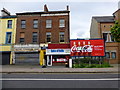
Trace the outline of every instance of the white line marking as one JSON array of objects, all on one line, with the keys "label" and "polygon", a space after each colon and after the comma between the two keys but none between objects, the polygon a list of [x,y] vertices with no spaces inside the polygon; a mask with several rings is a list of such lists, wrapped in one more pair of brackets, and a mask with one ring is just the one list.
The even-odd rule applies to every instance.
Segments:
[{"label": "white line marking", "polygon": [[63,80],[68,81],[72,81],[70,80],[74,81],[81,80],[79,81],[92,80],[90,81],[98,80],[102,80],[100,81],[104,80],[108,80],[106,81],[111,80],[120,80],[120,78],[112,78],[98,79],[43,79],[29,78],[0,78],[0,80],[5,80],[3,81],[7,80],[9,81],[12,80],[22,81],[20,80],[27,81],[39,81],[43,80],[46,81],[44,80],[48,81],[46,80],[53,81],[58,81],[56,80],[61,81],[65,81]]}]

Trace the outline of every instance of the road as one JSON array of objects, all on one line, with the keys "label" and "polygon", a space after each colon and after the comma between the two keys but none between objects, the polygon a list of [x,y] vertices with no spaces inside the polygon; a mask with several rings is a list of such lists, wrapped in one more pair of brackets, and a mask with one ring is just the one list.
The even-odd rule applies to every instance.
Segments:
[{"label": "road", "polygon": [[2,87],[5,88],[118,88],[118,74],[107,74],[109,73],[105,74],[104,73],[94,74],[87,74],[73,73],[71,74],[67,73],[61,74],[63,73],[34,73],[32,74],[28,73],[30,74],[25,73],[13,74],[9,74],[5,73],[7,74],[2,74]]}]

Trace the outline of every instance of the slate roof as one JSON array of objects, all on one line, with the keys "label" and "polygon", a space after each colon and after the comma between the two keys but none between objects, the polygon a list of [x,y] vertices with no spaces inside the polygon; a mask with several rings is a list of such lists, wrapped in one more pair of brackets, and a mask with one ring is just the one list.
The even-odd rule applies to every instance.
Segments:
[{"label": "slate roof", "polygon": [[95,17],[91,17],[93,18],[98,22],[114,22],[114,17],[112,16],[97,16]]}]

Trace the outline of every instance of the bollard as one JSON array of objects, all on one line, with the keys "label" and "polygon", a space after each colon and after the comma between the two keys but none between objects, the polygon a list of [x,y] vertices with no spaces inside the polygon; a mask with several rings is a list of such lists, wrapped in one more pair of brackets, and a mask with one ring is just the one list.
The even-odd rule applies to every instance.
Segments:
[{"label": "bollard", "polygon": [[72,59],[69,59],[69,68],[72,68]]}]

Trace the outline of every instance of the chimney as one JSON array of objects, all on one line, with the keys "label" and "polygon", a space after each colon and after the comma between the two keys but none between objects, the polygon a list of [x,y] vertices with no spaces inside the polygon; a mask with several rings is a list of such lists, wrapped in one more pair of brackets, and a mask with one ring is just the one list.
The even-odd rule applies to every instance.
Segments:
[{"label": "chimney", "polygon": [[4,16],[10,16],[10,12],[8,12],[4,7],[2,11],[1,9],[1,15]]},{"label": "chimney", "polygon": [[46,3],[44,6],[44,12],[48,12],[48,9]]},{"label": "chimney", "polygon": [[67,4],[67,11],[69,11],[69,6]]}]

